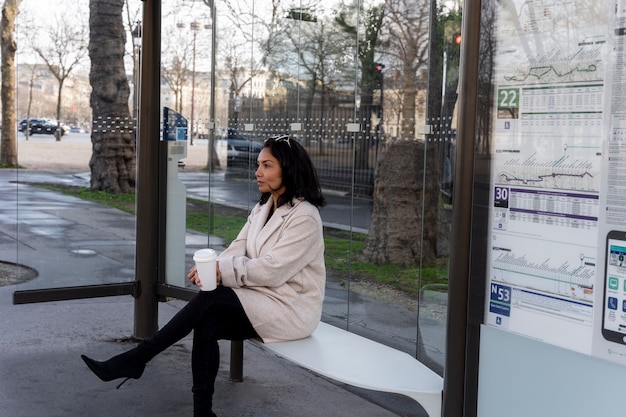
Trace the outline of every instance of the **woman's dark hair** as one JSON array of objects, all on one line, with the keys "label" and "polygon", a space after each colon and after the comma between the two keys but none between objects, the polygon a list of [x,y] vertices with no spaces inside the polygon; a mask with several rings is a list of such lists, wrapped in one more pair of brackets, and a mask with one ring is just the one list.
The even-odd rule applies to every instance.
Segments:
[{"label": "woman's dark hair", "polygon": [[[282,194],[278,202],[279,206],[288,202],[291,202],[293,198],[302,198],[312,204],[320,208],[326,204],[325,199],[322,193],[315,168],[307,152],[302,145],[292,138],[286,135],[271,137],[264,142],[264,148],[269,149],[271,153],[280,163],[282,171],[282,183],[285,187],[286,191]],[[260,201],[261,205],[267,202],[270,197],[271,193],[267,192],[262,194]]]}]

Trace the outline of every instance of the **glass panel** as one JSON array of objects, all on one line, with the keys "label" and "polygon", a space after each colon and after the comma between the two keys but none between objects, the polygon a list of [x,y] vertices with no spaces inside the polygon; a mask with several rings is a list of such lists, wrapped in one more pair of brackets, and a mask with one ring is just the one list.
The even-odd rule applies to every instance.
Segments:
[{"label": "glass panel", "polygon": [[[198,129],[181,174],[189,195],[213,202],[209,227],[215,247],[230,243],[220,230],[226,213],[244,218],[259,197],[255,181],[256,157],[262,142],[271,135],[289,134],[307,149],[317,169],[328,203],[321,213],[325,225],[327,282],[323,320],[412,354],[442,374],[444,365],[449,239],[454,168],[454,117],[459,66],[460,4],[433,5],[426,0],[397,0],[384,2],[296,2],[288,5],[254,1],[217,2],[214,20],[208,5],[199,1],[174,4],[164,14],[162,104],[178,108]],[[217,159],[209,174],[199,172],[193,162],[196,154],[211,155],[211,124],[203,138],[202,125],[215,120],[214,151]],[[178,88],[168,81],[177,64],[187,77]],[[209,81],[214,74],[214,107],[204,105],[201,97],[212,103]],[[188,239],[187,255],[195,249]],[[215,33],[216,50],[212,47],[211,34]]]},{"label": "glass panel", "polygon": [[[183,2],[164,2],[162,12],[161,51],[161,107],[173,110],[188,120],[187,129],[186,154],[181,158],[180,154],[175,157],[179,160],[174,182],[187,197],[186,204],[181,203],[168,188],[168,200],[172,205],[175,199],[179,216],[186,216],[186,232],[184,239],[177,230],[185,228],[183,221],[179,228],[169,230],[179,238],[177,250],[168,255],[177,268],[167,268],[166,283],[196,289],[186,278],[187,272],[193,264],[193,255],[196,250],[208,247],[219,249],[223,242],[210,233],[210,217],[213,212],[208,206],[208,200],[226,201],[231,190],[224,186],[224,177],[217,174],[222,158],[226,157],[226,143],[222,146],[220,138],[213,136],[210,127],[211,88],[214,81],[211,72],[213,45],[214,22],[210,8],[202,2]],[[246,197],[249,192],[238,184],[236,193],[244,199],[235,203],[243,206],[245,213],[250,204]],[[184,257],[184,265],[179,268],[180,257]],[[217,99],[223,102],[224,98],[218,95]],[[225,210],[216,210],[221,215]]]},{"label": "glass panel", "polygon": [[[191,162],[205,140],[198,134],[189,150],[185,171],[181,173],[189,197],[201,197],[213,202],[210,221],[211,247],[224,247],[231,240],[220,229],[227,213],[243,218],[258,199],[254,173],[259,145],[270,135],[289,133],[306,147],[314,162],[329,204],[321,211],[325,227],[328,277],[323,320],[408,352],[442,373],[444,353],[448,254],[454,167],[454,113],[458,75],[460,12],[458,5],[439,8],[431,20],[430,1],[397,1],[381,3],[302,2],[279,6],[255,1],[217,3],[215,19],[210,22],[218,47],[214,52],[209,45],[211,35],[203,29],[192,31],[183,28],[187,43],[179,41],[179,52],[164,47],[164,75],[173,64],[170,54],[192,51],[195,36],[195,71],[191,57],[186,58],[188,74],[195,74],[195,85],[188,80],[182,90],[183,114],[191,115],[191,95],[195,97],[194,117],[215,122],[215,152],[217,160],[208,174],[198,173]],[[205,3],[187,3],[164,19],[164,28],[187,18],[187,24],[212,16]],[[205,57],[213,56],[215,68],[215,105],[204,110],[199,97],[204,97],[202,79],[212,78],[211,60]],[[163,85],[163,104],[175,96],[171,86]],[[195,247],[187,241],[187,256],[206,242],[201,240]],[[430,44],[430,30],[437,34],[435,45]],[[211,149],[210,128],[206,145]]]},{"label": "glass panel", "polygon": [[[409,353],[441,373],[444,365],[448,251],[453,187],[455,136],[454,120],[459,60],[460,9],[456,3],[434,4],[425,0],[395,0],[384,2],[303,2],[273,7],[274,2],[242,1],[216,3],[197,1],[163,3],[161,74],[161,107],[169,107],[189,119],[188,147],[178,171],[188,197],[186,212],[185,268],[189,268],[194,250],[208,245],[217,249],[229,245],[259,197],[254,174],[259,146],[270,135],[288,133],[308,150],[318,172],[328,203],[322,210],[326,242],[327,286],[323,320]],[[59,191],[39,191],[24,182],[48,182],[89,187],[91,176],[89,167],[94,131],[123,130],[118,115],[90,122],[88,59],[72,73],[65,94],[71,94],[61,118],[78,128],[57,142],[48,134],[18,135],[21,162],[29,168],[15,175],[20,185],[2,182],[14,206],[15,236],[19,250],[14,261],[32,266],[42,273],[27,288],[133,280],[135,217],[115,209],[65,196]],[[53,117],[54,80],[32,53],[24,49],[18,57],[18,112],[20,118]],[[140,56],[140,5],[131,5],[124,18],[127,41],[126,73],[131,88],[138,84],[138,72],[133,69]],[[77,162],[78,167],[45,166],[46,172],[31,170],[25,158],[47,156],[49,147],[73,156],[49,159]],[[108,225],[97,238],[84,236],[82,224],[94,228],[103,220]],[[128,107],[131,119],[137,110],[138,97],[129,90]],[[46,261],[34,251],[39,242],[46,242]],[[29,33],[29,22],[22,20],[18,35]],[[77,272],[67,273],[68,251]],[[72,153],[80,148],[88,155],[83,162]],[[87,9],[80,11],[87,22]]]},{"label": "glass panel", "polygon": [[[90,81],[89,32],[89,6],[87,2],[71,3],[59,0],[53,8],[42,7],[42,2],[22,2],[16,24],[16,102],[18,170],[0,169],[4,239],[2,251],[14,262],[30,269],[16,268],[20,290],[131,282],[134,278],[135,246],[134,186],[135,178],[135,142],[133,112],[133,68],[131,32],[135,18],[141,13],[139,4],[129,13],[120,13],[119,21],[111,20],[106,24],[118,33],[122,46],[126,38],[124,62],[108,73],[121,79],[106,78],[104,71],[98,71]],[[115,85],[120,89],[106,91],[113,94],[114,104],[103,107],[102,88],[97,98],[91,95],[94,84],[107,88]],[[99,103],[97,112],[92,111],[91,103]],[[117,195],[107,194],[101,190],[115,191]],[[118,207],[111,207],[112,201],[117,202]]]}]

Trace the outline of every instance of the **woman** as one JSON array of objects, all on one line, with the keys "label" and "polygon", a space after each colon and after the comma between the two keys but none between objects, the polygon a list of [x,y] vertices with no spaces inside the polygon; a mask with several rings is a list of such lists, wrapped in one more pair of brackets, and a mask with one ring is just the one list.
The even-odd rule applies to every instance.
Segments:
[{"label": "woman", "polygon": [[[193,379],[194,417],[216,416],[212,411],[212,397],[220,360],[218,339],[238,340],[259,337],[265,342],[293,340],[309,336],[315,329],[320,320],[325,284],[324,246],[319,210],[325,203],[313,165],[305,149],[297,142],[286,135],[267,139],[258,157],[258,167],[255,174],[261,197],[238,236],[219,256],[216,271],[218,286],[215,291],[201,291],[160,330],[150,338],[143,340],[136,348],[102,362],[81,356],[90,369],[104,382],[119,378],[140,378],[147,363],[155,356],[193,331],[192,370]],[[194,266],[187,277],[197,285],[201,284]]]}]

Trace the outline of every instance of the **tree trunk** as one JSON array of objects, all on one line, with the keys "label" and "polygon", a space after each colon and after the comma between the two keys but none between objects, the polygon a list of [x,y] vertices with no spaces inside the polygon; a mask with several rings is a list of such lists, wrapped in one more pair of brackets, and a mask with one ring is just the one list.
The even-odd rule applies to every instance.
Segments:
[{"label": "tree trunk", "polygon": [[1,61],[0,65],[1,79],[1,89],[0,93],[2,108],[2,121],[0,149],[0,165],[7,167],[17,167],[18,163],[16,139],[16,127],[15,72],[15,55],[17,48],[13,35],[15,27],[15,20],[18,13],[18,7],[22,0],[6,0],[2,12],[2,16],[0,24],[0,37]]},{"label": "tree trunk", "polygon": [[64,81],[64,78],[59,80],[59,87],[57,95],[56,114],[57,124],[57,128],[55,134],[55,140],[60,142],[63,134],[62,128],[61,113],[62,94]]},{"label": "tree trunk", "polygon": [[[438,195],[438,177],[428,174],[424,176],[425,147],[424,142],[399,140],[390,143],[379,159],[376,173],[373,214],[368,235],[362,255],[365,260],[380,263],[388,262],[399,265],[416,265],[431,266],[435,264],[437,236],[437,206],[432,207],[433,195]],[[422,204],[426,205],[422,211]]]},{"label": "tree trunk", "polygon": [[91,136],[93,151],[89,165],[91,170],[91,189],[117,193],[134,192],[136,177],[135,127],[129,107],[130,90],[124,66],[124,60],[126,35],[122,15],[124,0],[90,0],[90,31],[89,54],[91,61],[90,82],[92,87],[91,104],[93,115],[93,127]]}]

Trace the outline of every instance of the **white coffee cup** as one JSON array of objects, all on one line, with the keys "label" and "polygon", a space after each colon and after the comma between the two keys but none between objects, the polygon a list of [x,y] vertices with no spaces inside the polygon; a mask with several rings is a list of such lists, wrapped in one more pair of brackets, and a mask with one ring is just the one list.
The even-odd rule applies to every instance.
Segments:
[{"label": "white coffee cup", "polygon": [[195,252],[193,256],[197,270],[198,275],[200,279],[200,290],[205,291],[211,291],[217,288],[216,267],[217,253],[212,249],[209,248],[205,249],[201,249]]}]

